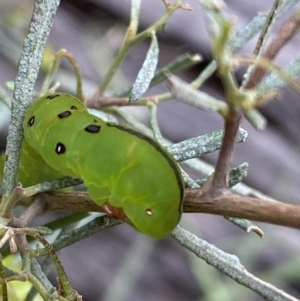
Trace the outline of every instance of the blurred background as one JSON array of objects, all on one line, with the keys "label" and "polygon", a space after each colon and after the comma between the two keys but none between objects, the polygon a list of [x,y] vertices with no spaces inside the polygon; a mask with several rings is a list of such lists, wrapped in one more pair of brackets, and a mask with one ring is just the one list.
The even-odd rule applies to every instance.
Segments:
[{"label": "blurred background", "polygon": [[[162,300],[182,301],[207,300],[241,300],[262,300],[256,294],[232,281],[181,247],[171,238],[157,241],[142,235],[125,224],[93,236],[62,250],[59,254],[74,287],[84,296],[84,300],[143,301]],[[96,0],[74,1],[63,0],[57,14],[47,45],[44,63],[40,75],[42,79],[53,54],[64,47],[75,56],[82,71],[84,79],[83,91],[86,96],[92,96],[123,42],[130,15],[130,0]],[[287,87],[282,99],[272,101],[260,110],[269,121],[266,130],[260,133],[254,130],[246,120],[242,122],[249,135],[246,142],[236,146],[234,165],[249,162],[249,172],[244,182],[249,185],[280,200],[300,204],[300,97]],[[203,214],[185,214],[181,223],[185,228],[225,251],[237,255],[248,270],[264,280],[268,281],[300,299],[299,271],[300,265],[300,232],[289,228],[259,224],[265,233],[263,240],[252,233],[248,234],[222,218]],[[184,0],[192,7],[191,11],[179,10],[170,18],[165,32],[160,32],[158,38],[160,47],[159,68],[184,53],[203,55],[203,62],[180,76],[187,81],[192,81],[211,60],[210,44],[200,3],[196,0]],[[6,83],[15,80],[18,60],[31,15],[33,1],[22,0],[0,2],[0,85],[12,94]],[[206,113],[183,103],[172,100],[159,104],[158,117],[163,135],[174,142],[204,134],[222,128],[222,119],[216,114]],[[132,84],[143,61],[150,42],[146,41],[135,46],[129,53],[109,88],[109,93],[113,95]],[[237,32],[260,12],[266,12],[272,7],[273,1],[251,1],[227,0],[225,10],[234,23]],[[140,18],[140,30],[147,28],[165,12],[162,0],[143,0]],[[60,89],[75,94],[75,78],[68,61],[64,60],[56,78],[61,84]],[[300,37],[296,35],[283,49],[275,60],[278,65],[283,65],[299,54]],[[4,150],[10,111],[0,102],[0,149]],[[217,77],[213,77],[201,89],[219,99],[224,99],[222,88]],[[295,7],[283,15],[276,23],[271,38],[294,11]],[[251,54],[257,40],[258,35],[244,46],[240,53]],[[130,109],[148,124],[148,116],[146,108]],[[163,83],[147,91],[148,96],[168,91]],[[208,162],[214,163],[217,157],[216,153],[204,156]],[[55,216],[50,214],[39,218],[38,224]],[[237,74],[241,82],[242,76],[241,69]],[[38,91],[42,80],[35,85]],[[51,279],[55,282],[54,272]]]}]

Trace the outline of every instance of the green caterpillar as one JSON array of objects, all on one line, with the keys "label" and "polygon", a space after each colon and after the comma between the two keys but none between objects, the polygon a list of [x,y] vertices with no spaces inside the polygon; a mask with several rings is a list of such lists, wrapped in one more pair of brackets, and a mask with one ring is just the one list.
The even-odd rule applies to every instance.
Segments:
[{"label": "green caterpillar", "polygon": [[[64,176],[69,176],[82,178],[88,190],[91,199],[113,217],[127,221],[139,231],[155,238],[163,238],[169,235],[178,223],[182,212],[182,203],[184,192],[184,183],[178,165],[168,152],[152,139],[133,129],[110,123],[106,123],[100,119],[88,113],[84,105],[72,95],[61,93],[57,93],[44,96],[35,101],[28,110],[24,122],[24,139],[21,150],[20,169],[18,180],[25,186],[32,185],[45,180],[50,180]],[[36,171],[39,164],[42,175]]]}]

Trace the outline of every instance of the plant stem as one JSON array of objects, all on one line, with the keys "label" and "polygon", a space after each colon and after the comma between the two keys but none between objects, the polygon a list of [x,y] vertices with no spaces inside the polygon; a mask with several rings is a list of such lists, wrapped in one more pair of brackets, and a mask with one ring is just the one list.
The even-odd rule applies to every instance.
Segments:
[{"label": "plant stem", "polygon": [[242,119],[242,114],[234,109],[231,109],[229,115],[225,121],[225,131],[223,140],[217,163],[215,168],[215,172],[213,178],[210,189],[215,190],[216,193],[221,190],[228,187],[228,175],[233,156],[234,150],[235,140],[239,129],[240,123],[241,117]]},{"label": "plant stem", "polygon": [[9,195],[14,191],[15,181],[20,154],[20,148],[23,136],[23,122],[27,109],[31,103],[35,83],[38,73],[44,51],[46,40],[49,34],[56,11],[60,3],[60,0],[54,0],[52,1],[35,1],[34,9],[28,31],[28,34],[24,41],[24,44],[19,63],[18,73],[15,82],[15,89],[13,94],[11,122],[9,128],[7,142],[6,155],[7,159],[5,164],[4,173],[3,185],[5,192],[4,196],[0,205],[0,213],[6,206],[8,201]]},{"label": "plant stem", "polygon": [[110,69],[104,78],[99,88],[101,94],[104,93],[123,60],[130,49],[133,46],[139,42],[151,36],[153,32],[156,32],[159,28],[163,27],[169,18],[178,8],[182,8],[187,9],[180,1],[176,1],[175,3],[167,7],[165,14],[155,23],[150,27],[139,34],[132,37],[132,33],[130,27],[127,32],[124,43],[122,47],[116,57]]},{"label": "plant stem", "polygon": [[[256,197],[244,196],[224,190],[219,195],[215,196],[210,192],[208,194],[207,189],[196,188],[194,189],[186,189],[183,210],[183,212],[204,213],[242,218],[246,218],[251,220],[258,221],[300,229],[300,206],[267,199],[260,199]],[[47,210],[67,210],[80,211],[103,212],[102,208],[94,203],[89,197],[86,192],[69,192],[65,193],[58,192],[47,195]]]}]

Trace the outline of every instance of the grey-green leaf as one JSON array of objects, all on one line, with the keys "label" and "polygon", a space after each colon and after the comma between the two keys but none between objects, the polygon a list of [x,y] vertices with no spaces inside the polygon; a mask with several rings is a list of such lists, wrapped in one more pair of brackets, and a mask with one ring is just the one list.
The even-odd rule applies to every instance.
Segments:
[{"label": "grey-green leaf", "polygon": [[145,93],[149,86],[151,81],[154,76],[158,60],[159,49],[158,46],[157,39],[155,33],[153,33],[151,43],[144,62],[141,69],[140,70],[134,83],[131,91],[129,97],[129,102],[134,102],[140,98]]},{"label": "grey-green leaf", "polygon": [[203,92],[195,89],[188,84],[177,77],[169,73],[166,73],[167,81],[167,85],[169,89],[173,96],[177,99],[193,105],[194,106],[208,112],[214,111],[221,112],[227,109],[227,104],[223,101],[218,100]]}]

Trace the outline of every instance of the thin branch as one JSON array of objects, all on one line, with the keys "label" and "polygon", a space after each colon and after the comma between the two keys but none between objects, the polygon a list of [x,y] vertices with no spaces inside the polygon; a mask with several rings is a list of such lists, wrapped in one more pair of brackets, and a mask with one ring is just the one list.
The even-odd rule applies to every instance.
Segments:
[{"label": "thin branch", "polygon": [[84,100],[85,105],[89,108],[101,109],[108,106],[132,106],[132,105],[136,106],[141,105],[137,102],[133,103],[135,104],[129,103],[129,99],[125,97],[124,98],[112,97],[102,95],[99,91],[96,93],[91,97]]},{"label": "thin branch", "polygon": [[[236,52],[242,48],[246,43],[248,41],[257,33],[262,29],[265,24],[268,17],[268,13],[258,13],[247,25],[237,32],[233,39],[230,42],[230,48],[231,52]],[[298,0],[288,0],[283,4],[285,5],[281,6],[278,12],[278,17],[285,13],[288,10],[299,2]]]},{"label": "thin branch", "polygon": [[[131,37],[135,36],[138,28],[140,11],[141,4],[141,0],[131,0],[131,13],[130,22],[128,30],[128,33]],[[129,33],[130,31],[130,35]]]},{"label": "thin branch", "polygon": [[47,92],[54,77],[60,65],[62,58],[65,57],[69,60],[70,64],[73,66],[76,79],[76,95],[78,99],[83,100],[82,83],[82,78],[80,68],[74,56],[65,49],[61,49],[55,54],[52,65],[49,71],[48,72],[43,84],[40,95],[43,95]]},{"label": "thin branch", "polygon": [[[74,244],[74,243],[90,236],[94,234],[107,229],[121,224],[122,222],[106,216],[100,216],[84,225],[65,234],[58,237],[55,241],[51,246],[53,251],[57,251],[70,245]],[[36,257],[43,256],[48,254],[47,248],[42,248],[44,249],[39,248],[31,255]]]},{"label": "thin branch", "polygon": [[[2,293],[2,301],[8,301],[8,294],[7,283],[3,283],[2,285],[1,283]],[[3,258],[0,254],[0,278],[5,279],[6,275],[5,276],[5,271],[3,263]]]},{"label": "thin branch", "polygon": [[47,253],[51,258],[57,270],[59,277],[60,284],[62,288],[62,295],[67,298],[71,300],[75,300],[74,296],[76,293],[74,289],[72,287],[67,277],[67,275],[64,268],[59,259],[52,246],[44,237],[39,234],[35,232],[27,231],[29,232],[24,232],[28,235],[32,236],[36,239],[41,242],[47,251]]},{"label": "thin branch", "polygon": [[219,270],[226,275],[265,298],[267,300],[290,301],[300,301],[279,289],[274,286],[261,280],[248,272],[235,255],[228,254],[185,230],[178,225],[173,232],[172,235],[181,245],[189,250],[205,261]]},{"label": "thin branch", "polygon": [[265,222],[273,224],[291,227],[300,229],[300,205],[287,204],[276,201],[277,202],[263,200],[249,196],[243,196],[230,192],[229,190],[224,192],[219,196],[214,196],[211,192],[206,192],[200,189],[192,189],[187,191],[184,203],[184,212],[198,212],[214,214],[233,217],[244,218],[257,221]]},{"label": "thin branch", "polygon": [[[248,41],[258,32],[262,29],[267,19],[268,15],[264,13],[259,13],[243,28],[237,32],[233,39],[229,43],[229,48],[232,53],[237,52]],[[259,130],[264,130],[266,123],[266,119],[255,109],[245,112],[245,116],[254,127]],[[216,71],[217,67],[216,61],[212,61],[200,74],[199,77],[195,81],[195,88],[201,85]],[[278,17],[284,13],[293,6],[298,3],[298,0],[289,0],[278,10]],[[274,83],[274,79],[269,76],[267,81],[267,85]],[[292,70],[294,65],[297,66],[296,62],[291,62],[290,66]],[[266,86],[266,83],[263,84]],[[280,84],[283,85],[283,83]]]},{"label": "thin branch", "polygon": [[[242,56],[237,56],[231,61],[235,61],[241,66],[245,64],[252,64],[263,68],[273,73],[270,75],[272,76],[277,76],[284,81],[284,84],[288,84],[293,90],[299,94],[300,94],[300,87],[299,83],[295,78],[295,74],[296,76],[299,72],[299,66],[294,66],[293,70],[288,70],[290,69],[290,65],[292,61],[296,64],[298,63],[299,57],[293,60],[289,62],[286,67],[283,68],[278,66],[272,62],[264,58],[254,58],[241,55]],[[274,83],[274,87],[275,89],[277,83]],[[258,87],[261,85],[259,84],[256,86]],[[273,80],[276,82],[276,81],[273,77]],[[270,91],[266,91],[269,92],[270,94]]]},{"label": "thin branch", "polygon": [[7,160],[5,165],[3,185],[5,190],[5,194],[0,207],[0,213],[6,205],[6,199],[11,194],[14,189],[18,163],[20,154],[19,151],[23,135],[23,120],[27,109],[31,103],[35,83],[38,73],[44,51],[45,43],[50,31],[55,14],[60,2],[59,0],[55,0],[51,1],[35,1],[34,9],[28,31],[28,35],[24,41],[23,49],[20,58],[18,72],[15,82],[15,88],[12,103],[12,111],[11,122],[9,127],[6,152]]},{"label": "thin branch", "polygon": [[[272,27],[278,15],[278,12],[284,1],[280,0],[275,0],[266,20],[265,24],[261,32],[255,48],[253,54],[258,59],[261,55],[265,45],[270,33]],[[241,88],[242,88],[246,87],[249,82],[250,81],[254,71],[255,71],[255,67],[250,65],[244,77],[244,80],[241,86]]]},{"label": "thin branch", "polygon": [[178,0],[173,4],[167,7],[166,11],[162,17],[150,27],[137,35],[131,38],[131,31],[126,35],[124,43],[122,47],[116,57],[110,69],[104,78],[99,88],[101,94],[107,89],[107,88],[112,79],[119,67],[125,57],[132,46],[141,41],[147,38],[151,37],[151,33],[154,32],[165,25],[165,24],[169,18],[176,10],[180,8],[185,9],[189,9],[189,7],[183,4]]},{"label": "thin branch", "polygon": [[[195,189],[187,189],[185,193],[184,205],[183,212],[188,213],[206,213],[224,216],[228,216],[242,218],[295,228],[300,229],[300,205],[287,204],[277,201],[271,201],[249,196],[243,196],[227,191],[224,192],[218,196],[214,196],[200,187]],[[55,192],[50,194],[43,194],[46,204],[46,210],[65,210],[99,212],[103,212],[102,208],[94,203],[89,197],[87,192]]]},{"label": "thin branch", "polygon": [[242,117],[241,113],[231,108],[231,110],[228,117],[225,121],[225,131],[223,141],[219,155],[210,189],[214,189],[216,194],[220,190],[228,187],[228,176],[233,156],[236,137],[239,129],[240,121]]},{"label": "thin branch", "polygon": [[[283,47],[290,41],[299,30],[300,22],[300,15],[299,11],[296,11],[285,23],[280,29],[278,33],[262,55],[265,58],[272,61]],[[266,70],[262,68],[257,67],[251,76],[245,88],[250,89],[254,87],[264,77]]]},{"label": "thin branch", "polygon": [[44,211],[46,204],[46,203],[42,198],[38,198],[38,196],[34,201],[22,214],[19,218],[13,218],[11,223],[10,224],[11,226],[18,227],[27,227],[30,221],[32,220],[42,212]]}]

